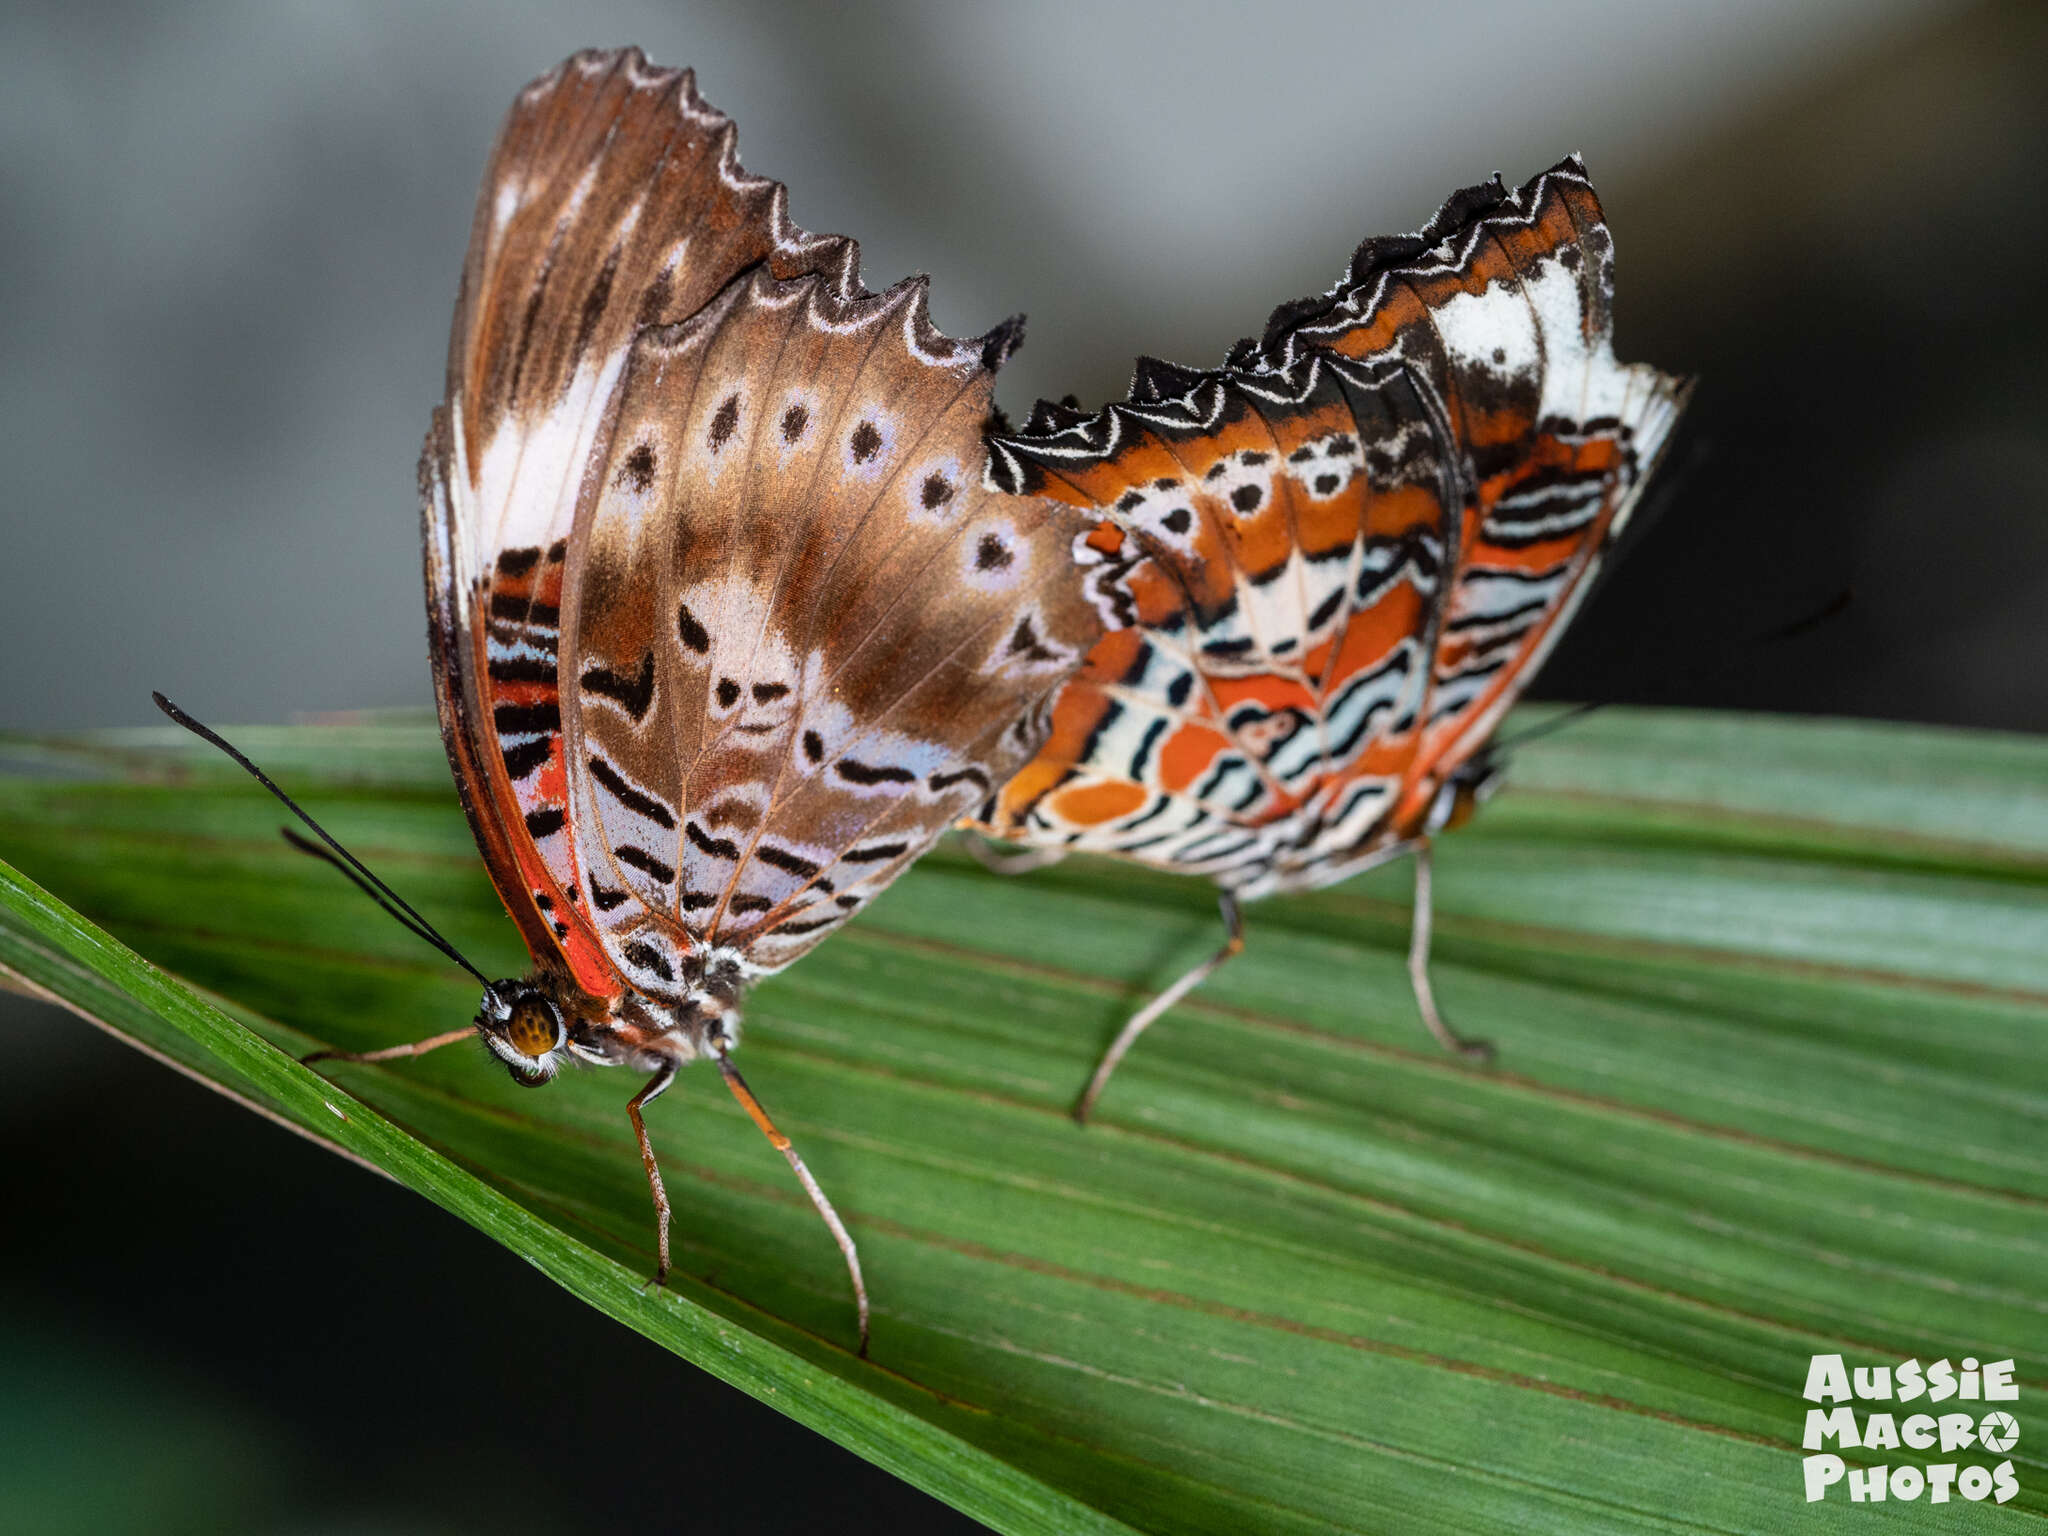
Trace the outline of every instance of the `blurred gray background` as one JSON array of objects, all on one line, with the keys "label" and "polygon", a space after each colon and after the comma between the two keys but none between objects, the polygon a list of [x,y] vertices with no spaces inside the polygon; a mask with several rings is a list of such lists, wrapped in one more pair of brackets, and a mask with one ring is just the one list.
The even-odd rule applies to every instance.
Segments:
[{"label": "blurred gray background", "polygon": [[[1618,238],[1620,352],[1703,379],[1661,515],[1582,616],[1538,688],[1548,695],[1869,715],[2029,730],[2048,729],[2048,286],[2045,282],[2048,6],[1895,0],[1439,0],[1436,4],[303,5],[0,6],[0,563],[0,729],[151,721],[151,686],[223,721],[428,701],[412,467],[433,400],[477,176],[512,92],[573,47],[638,42],[660,62],[695,64],[706,96],[738,120],[747,167],[788,182],[799,222],[861,238],[871,285],[929,270],[937,320],[957,334],[1027,310],[1031,339],[1002,380],[1006,407],[1073,391],[1088,405],[1121,393],[1136,352],[1209,364],[1280,301],[1328,286],[1361,235],[1415,228],[1450,190],[1497,170],[1518,181],[1574,149],[1586,154]],[[562,1300],[524,1266],[404,1193],[301,1145],[59,1015],[0,999],[11,1069],[0,1081],[0,1157],[15,1174],[0,1319],[0,1502],[50,1530],[526,1531],[964,1528],[965,1522]],[[611,1455],[530,1453],[628,1413],[689,1431]],[[1760,640],[1849,588],[1847,613],[1794,639]],[[557,1323],[508,1348],[502,1315]]]},{"label": "blurred gray background", "polygon": [[[871,285],[929,270],[939,323],[963,333],[1026,310],[1030,340],[1002,380],[1008,408],[1072,391],[1090,405],[1121,392],[1138,351],[1207,364],[1281,300],[1327,287],[1362,234],[1416,228],[1448,191],[1497,170],[1518,181],[1574,148],[1587,155],[1619,239],[1621,351],[1705,379],[1669,514],[1591,610],[1542,686],[1548,693],[2045,726],[2042,291],[2043,8],[1874,0],[1131,6],[1095,0],[1049,5],[240,5],[15,5],[0,40],[0,432],[8,473],[0,725],[58,727],[146,721],[150,686],[230,721],[427,700],[413,480],[482,159],[514,89],[575,45],[639,41],[658,61],[694,63],[707,96],[739,121],[746,164],[788,182],[799,222],[860,237]],[[1739,645],[1851,585],[1853,614],[1797,646],[1759,657]]]}]

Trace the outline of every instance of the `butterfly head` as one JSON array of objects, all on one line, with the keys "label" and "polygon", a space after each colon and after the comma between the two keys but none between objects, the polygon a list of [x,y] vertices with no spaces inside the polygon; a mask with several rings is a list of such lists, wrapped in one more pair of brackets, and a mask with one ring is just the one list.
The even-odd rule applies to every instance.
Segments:
[{"label": "butterfly head", "polygon": [[541,988],[526,980],[505,980],[490,984],[480,1004],[475,1025],[488,1048],[506,1065],[515,1083],[536,1088],[552,1080],[566,1056],[569,1034],[562,1009]]}]

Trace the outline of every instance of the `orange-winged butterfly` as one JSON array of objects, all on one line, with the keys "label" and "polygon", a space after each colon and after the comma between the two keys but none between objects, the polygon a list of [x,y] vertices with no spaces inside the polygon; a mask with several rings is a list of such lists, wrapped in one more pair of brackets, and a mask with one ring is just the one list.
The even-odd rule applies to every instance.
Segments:
[{"label": "orange-winged butterfly", "polygon": [[1074,550],[1108,631],[1055,701],[1052,736],[977,823],[1000,838],[1037,846],[1020,864],[1081,849],[1211,878],[1221,886],[1227,943],[1127,1021],[1075,1107],[1083,1120],[1138,1034],[1242,947],[1240,901],[1328,884],[1405,854],[1417,860],[1409,971],[1421,1016],[1441,1043],[1470,1056],[1489,1054],[1444,1023],[1430,988],[1431,836],[1461,823],[1499,779],[1494,731],[1560,636],[1631,511],[1683,405],[1687,385],[1652,368],[1618,364],[1612,351],[1613,243],[1583,165],[1572,157],[1511,192],[1498,180],[1457,193],[1417,235],[1365,240],[1330,293],[1280,306],[1261,337],[1240,342],[1220,369],[1197,370],[1141,359],[1127,400],[1093,414],[1041,401],[1022,431],[993,439],[992,477],[1007,490],[1060,498],[1093,520]]},{"label": "orange-winged butterfly", "polygon": [[[1608,344],[1611,258],[1604,222],[1576,161],[1510,194],[1497,183],[1458,195],[1418,237],[1366,242],[1332,294],[1292,305],[1213,373],[1142,362],[1129,401],[1094,416],[1042,404],[1023,431],[990,438],[992,375],[1020,338],[1017,321],[961,343],[929,325],[922,279],[867,294],[853,243],[792,226],[781,187],[738,168],[732,124],[696,97],[692,77],[626,52],[576,55],[519,96],[487,171],[458,299],[447,383],[421,466],[431,648],[445,743],[479,848],[535,962],[527,977],[491,982],[337,842],[302,840],[485,984],[474,1027],[339,1060],[392,1060],[477,1034],[521,1084],[543,1085],[567,1062],[632,1066],[650,1075],[628,1106],[658,1216],[658,1280],[668,1272],[668,1204],[640,1110],[704,1055],[799,1176],[846,1258],[867,1346],[868,1303],[851,1235],[732,1065],[742,991],[840,926],[959,818],[1020,841],[1114,853],[1219,879],[1232,943],[1132,1019],[1096,1074],[1084,1110],[1137,1032],[1238,947],[1237,899],[1325,883],[1404,852],[1419,856],[1413,978],[1426,1021],[1450,1044],[1427,987],[1428,836],[1464,817],[1495,780],[1492,730],[1563,627],[1632,504],[1683,398],[1676,380],[1615,364]],[[159,698],[170,713],[275,786],[219,737]]]},{"label": "orange-winged butterfly", "polygon": [[[473,1031],[521,1084],[544,1085],[568,1062],[626,1066],[649,1076],[627,1106],[658,1215],[658,1280],[669,1270],[668,1204],[641,1112],[687,1062],[707,1056],[800,1178],[845,1255],[866,1350],[869,1306],[852,1237],[732,1065],[743,991],[831,934],[1032,756],[1047,731],[1049,698],[1101,633],[1068,554],[1086,520],[1057,503],[999,493],[983,481],[994,372],[1020,339],[1019,321],[959,342],[932,327],[922,277],[875,295],[860,287],[857,246],[789,223],[783,187],[739,168],[733,123],[698,98],[690,72],[655,68],[631,50],[578,54],[519,94],[486,171],[457,300],[444,403],[435,413],[420,468],[431,654],[444,741],[476,842],[534,961],[525,977],[485,981]],[[466,967],[429,925],[323,832],[320,853]],[[329,1058],[372,1061],[416,1054],[470,1035],[467,1027],[411,1045]]]}]

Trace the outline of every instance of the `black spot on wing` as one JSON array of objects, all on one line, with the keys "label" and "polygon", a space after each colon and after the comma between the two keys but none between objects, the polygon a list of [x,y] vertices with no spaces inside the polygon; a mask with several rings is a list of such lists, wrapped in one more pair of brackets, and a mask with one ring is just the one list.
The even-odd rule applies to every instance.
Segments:
[{"label": "black spot on wing", "polygon": [[674,980],[673,972],[667,958],[644,940],[634,939],[626,942],[621,949],[622,955],[629,963],[666,981]]},{"label": "black spot on wing", "polygon": [[874,457],[882,447],[881,433],[871,421],[863,420],[854,429],[849,444],[853,457],[857,463],[864,463]]},{"label": "black spot on wing", "polygon": [[685,834],[691,844],[707,855],[729,861],[737,861],[741,855],[737,843],[729,839],[715,838],[706,833],[695,821],[687,821],[685,825]]},{"label": "black spot on wing", "polygon": [[730,395],[720,404],[711,421],[708,432],[708,446],[713,453],[718,452],[732,436],[737,427],[740,413],[740,401],[738,393]]},{"label": "black spot on wing", "polygon": [[871,845],[842,852],[840,862],[850,864],[885,862],[895,859],[908,851],[911,845],[906,841],[894,841],[887,843]]},{"label": "black spot on wing", "polygon": [[669,807],[633,786],[602,757],[594,754],[589,759],[591,776],[615,797],[625,808],[665,829],[673,830],[674,819]]},{"label": "black spot on wing", "polygon": [[542,737],[502,749],[501,755],[509,779],[516,783],[527,777],[547,760],[553,751],[554,739]]},{"label": "black spot on wing", "polygon": [[554,684],[557,680],[557,667],[554,658],[530,657],[497,657],[487,663],[487,674],[494,682],[511,683],[535,683]]},{"label": "black spot on wing", "polygon": [[505,736],[535,733],[546,734],[558,732],[561,727],[559,704],[553,701],[531,704],[500,704],[493,709],[493,723],[498,735]]},{"label": "black spot on wing", "polygon": [[539,808],[526,814],[523,822],[530,837],[537,841],[560,832],[566,821],[565,812],[559,807],[548,806]]},{"label": "black spot on wing", "polygon": [[1021,618],[1008,643],[1007,654],[1013,656],[1021,655],[1032,661],[1051,661],[1057,659],[1057,653],[1044,646],[1035,632],[1030,615]]},{"label": "black spot on wing", "polygon": [[915,781],[916,775],[908,769],[894,766],[878,766],[862,763],[852,759],[842,759],[834,766],[838,775],[848,782],[865,786],[887,783],[909,783]]},{"label": "black spot on wing", "polygon": [[645,493],[651,486],[655,477],[656,461],[651,443],[643,441],[635,446],[627,455],[615,480],[615,484],[628,485],[637,493]]},{"label": "black spot on wing", "polygon": [[678,610],[678,635],[680,643],[687,649],[699,655],[707,655],[710,647],[710,637],[705,627],[694,615],[687,604],[680,604]]},{"label": "black spot on wing", "polygon": [[644,655],[637,675],[629,679],[606,668],[592,666],[583,673],[580,682],[585,690],[611,699],[620,704],[636,723],[643,719],[652,703],[655,685],[655,666],[652,651]]},{"label": "black spot on wing", "polygon": [[612,850],[614,856],[619,862],[638,869],[650,876],[658,885],[668,885],[673,883],[675,876],[673,868],[646,851],[634,845],[620,845]]},{"label": "black spot on wing", "polygon": [[756,847],[754,858],[762,863],[805,879],[813,878],[820,873],[820,866],[815,862],[771,844],[763,842]]},{"label": "black spot on wing", "polygon": [[539,561],[541,551],[536,547],[517,549],[510,549],[500,552],[496,562],[496,569],[499,576],[513,578],[525,575],[532,570]]}]

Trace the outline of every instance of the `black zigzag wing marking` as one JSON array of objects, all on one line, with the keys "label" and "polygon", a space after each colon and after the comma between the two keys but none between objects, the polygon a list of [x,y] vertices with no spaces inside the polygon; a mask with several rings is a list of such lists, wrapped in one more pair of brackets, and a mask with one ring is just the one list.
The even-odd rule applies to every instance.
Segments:
[{"label": "black zigzag wing marking", "polygon": [[627,678],[607,668],[593,667],[586,669],[580,680],[584,690],[615,702],[636,722],[643,720],[653,702],[655,687],[655,661],[653,652],[644,653],[637,675]]}]

